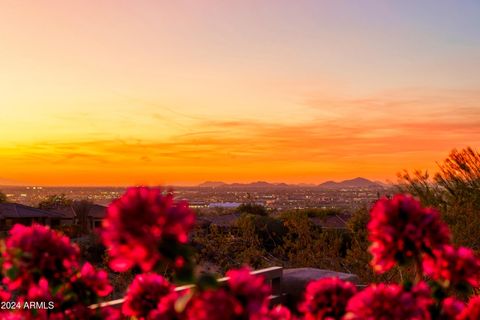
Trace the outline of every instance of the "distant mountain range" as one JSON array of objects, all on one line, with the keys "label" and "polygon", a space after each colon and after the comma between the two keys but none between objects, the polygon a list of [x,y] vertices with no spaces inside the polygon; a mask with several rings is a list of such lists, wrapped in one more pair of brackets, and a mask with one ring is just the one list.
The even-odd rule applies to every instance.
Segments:
[{"label": "distant mountain range", "polygon": [[319,185],[319,187],[331,189],[346,188],[351,188],[372,187],[382,187],[382,184],[360,177],[356,178],[339,182],[329,181],[323,183]]},{"label": "distant mountain range", "polygon": [[259,181],[250,183],[233,183],[229,184],[224,182],[218,181],[209,181],[199,184],[198,187],[211,188],[221,188],[225,187],[240,188],[240,187],[247,188],[254,188],[277,187],[316,187],[326,189],[358,188],[380,188],[388,186],[387,184],[381,182],[368,180],[368,179],[360,177],[355,178],[338,182],[332,181],[328,181],[317,185],[315,184],[307,184],[303,183],[299,184],[271,183],[263,181]]},{"label": "distant mountain range", "polygon": [[213,188],[226,186],[229,184],[223,183],[225,182],[215,181],[207,181],[198,185],[198,187],[202,187]]}]

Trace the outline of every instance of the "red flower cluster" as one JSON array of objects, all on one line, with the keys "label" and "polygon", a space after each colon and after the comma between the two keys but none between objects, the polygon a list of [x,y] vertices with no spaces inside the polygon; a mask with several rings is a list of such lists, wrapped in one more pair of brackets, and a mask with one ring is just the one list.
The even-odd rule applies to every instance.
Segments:
[{"label": "red flower cluster", "polygon": [[122,308],[123,313],[128,316],[133,316],[139,319],[176,319],[177,315],[174,306],[179,294],[174,291],[174,288],[166,279],[159,275],[155,274],[142,274],[136,276],[128,290]]},{"label": "red flower cluster", "polygon": [[240,317],[243,315],[244,309],[240,302],[224,289],[222,288],[217,290],[211,289],[203,291],[196,295],[189,301],[185,314],[187,320],[228,320],[243,319]]},{"label": "red flower cluster", "polygon": [[471,298],[468,304],[463,311],[457,318],[456,320],[476,320],[480,319],[480,296],[476,296],[476,297]]},{"label": "red flower cluster", "polygon": [[439,314],[438,320],[455,320],[465,307],[464,303],[452,297],[449,297],[444,300],[443,301],[441,305],[440,316]]},{"label": "red flower cluster", "polygon": [[176,256],[177,252],[169,252],[159,249],[173,247],[176,243],[185,244],[188,239],[188,233],[194,225],[195,216],[185,202],[174,203],[172,194],[163,195],[160,189],[144,187],[129,188],[124,195],[109,206],[106,217],[103,222],[101,234],[104,245],[109,249],[109,254],[111,258],[110,267],[116,271],[125,271],[136,265],[140,266],[143,271],[151,271],[157,262],[163,258],[177,264],[182,264],[183,259]]},{"label": "red flower cluster", "polygon": [[113,289],[109,282],[107,273],[103,270],[96,270],[91,264],[87,262],[83,266],[80,272],[73,277],[72,276],[71,282],[75,284],[80,283],[85,287],[94,292],[98,297],[104,297],[111,293],[112,289]]},{"label": "red flower cluster", "polygon": [[[271,312],[268,308],[269,298],[271,291],[270,287],[266,284],[264,278],[260,276],[253,276],[248,268],[242,268],[240,269],[234,269],[227,272],[228,281],[226,287],[215,290],[208,290],[201,292],[192,298],[187,307],[187,319],[195,320],[212,319],[242,319],[268,320]],[[222,309],[216,312],[213,310],[218,308]]]},{"label": "red flower cluster", "polygon": [[[2,253],[3,263],[1,269],[4,276],[3,281],[11,296],[15,297],[22,306],[26,303],[35,302],[42,303],[45,307],[39,310],[33,310],[25,309],[8,316],[18,316],[23,319],[93,319],[97,314],[105,315],[109,309],[98,311],[88,308],[89,304],[98,303],[98,298],[108,295],[112,290],[105,271],[97,270],[87,263],[79,270],[79,250],[77,246],[72,244],[68,238],[44,226],[36,225],[29,227],[21,225],[15,225],[10,231],[10,237],[6,240]],[[114,314],[113,310],[108,314]]]},{"label": "red flower cluster", "polygon": [[311,282],[307,285],[305,293],[304,300],[299,307],[299,309],[305,316],[305,320],[341,319],[345,313],[348,301],[356,292],[356,287],[352,283],[343,281],[338,278],[326,278]]},{"label": "red flower cluster", "polygon": [[429,288],[425,283],[420,283],[410,291],[406,291],[400,286],[395,284],[389,285],[384,284],[372,285],[368,287],[351,298],[347,306],[347,312],[343,320],[384,319],[401,320],[405,319],[416,320],[425,320],[430,319],[428,308],[432,301]]},{"label": "red flower cluster", "polygon": [[250,273],[250,269],[245,267],[245,268],[229,270],[226,274],[228,278],[228,287],[230,291],[234,296],[242,305],[244,309],[244,314],[252,315],[259,313],[265,313],[268,308],[268,300],[271,293],[271,288],[265,283],[265,279],[260,276],[255,276]]},{"label": "red flower cluster", "polygon": [[125,318],[122,315],[120,310],[115,308],[109,307],[103,307],[103,308],[98,309],[94,312],[92,312],[91,320],[121,320]]},{"label": "red flower cluster", "polygon": [[[54,297],[50,292],[49,283],[45,278],[41,278],[38,284],[32,284],[29,289],[25,297],[21,296],[19,300],[22,304],[26,302],[40,302],[47,303],[51,301],[58,307],[59,300],[57,296]],[[39,318],[48,319],[48,314],[47,310],[39,310],[35,316]],[[23,316],[26,318],[34,318],[30,313],[24,312]]]},{"label": "red flower cluster", "polygon": [[66,282],[65,285],[59,287],[58,291],[51,287],[46,279],[42,278],[38,284],[31,285],[26,296],[20,296],[18,301],[22,307],[26,303],[39,303],[46,307],[38,309],[31,309],[33,310],[19,308],[14,314],[20,316],[21,319],[36,320],[40,319],[47,320],[74,320],[79,319],[83,320],[92,319],[110,319],[112,320],[120,318],[112,316],[119,314],[115,310],[108,308],[94,310],[88,307],[93,302],[97,302],[95,294],[86,287],[77,287],[76,284]]},{"label": "red flower cluster", "polygon": [[11,296],[10,292],[9,292],[5,290],[0,286],[0,302],[9,301],[9,300]]},{"label": "red flower cluster", "polygon": [[[96,302],[92,292],[88,288],[82,287],[78,287],[75,284],[66,282],[57,292],[53,293],[55,291],[45,279],[41,279],[38,285],[31,286],[27,295],[19,300],[21,304],[36,302],[49,307],[31,310],[21,310],[22,319],[40,320],[70,320],[83,319],[81,320],[94,319],[101,315],[105,315],[111,309],[103,310],[95,310],[88,308],[92,302]],[[84,300],[80,298],[89,297]],[[53,306],[49,305],[53,302]],[[72,286],[77,288],[73,289]]]},{"label": "red flower cluster", "polygon": [[411,196],[399,194],[394,196],[391,200],[384,198],[378,201],[371,210],[371,219],[368,225],[369,239],[372,243],[369,249],[373,257],[371,264],[375,271],[382,273],[389,270],[397,263],[402,264],[408,260],[419,256],[423,253],[430,253],[444,245],[450,243],[450,233],[448,228],[440,219],[440,215],[436,210],[429,208],[422,208],[419,202]]},{"label": "red flower cluster", "polygon": [[88,306],[76,305],[66,309],[64,313],[59,312],[51,314],[44,318],[40,318],[35,315],[29,319],[33,320],[37,320],[41,319],[46,320],[123,320],[124,318],[119,310],[112,307],[106,307],[95,309],[90,309]]},{"label": "red flower cluster", "polygon": [[99,302],[99,298],[107,296],[113,289],[109,282],[107,273],[103,270],[97,270],[88,262],[82,266],[81,270],[75,273],[70,279],[66,279],[65,284],[55,293],[56,308],[51,312],[57,312],[56,318],[61,319],[101,319],[108,318],[117,320],[120,314],[115,310],[110,308],[94,309],[89,308],[89,305]]},{"label": "red flower cluster", "polygon": [[257,320],[293,320],[294,318],[290,310],[284,306],[278,305],[273,308],[267,313],[265,317],[259,317],[259,319]]},{"label": "red flower cluster", "polygon": [[433,256],[426,255],[423,262],[424,273],[437,281],[441,282],[445,287],[454,286],[461,286],[467,284],[474,288],[480,287],[480,260],[470,248],[463,247],[455,248],[451,245],[447,245],[438,250],[435,250]]},{"label": "red flower cluster", "polygon": [[44,226],[36,225],[29,227],[17,224],[10,231],[10,236],[6,241],[6,248],[2,254],[3,261],[2,272],[8,276],[3,280],[9,290],[20,290],[24,292],[28,291],[29,287],[38,283],[41,278],[44,278],[55,285],[62,284],[65,278],[72,274],[72,269],[78,267],[79,250],[76,245],[71,244],[70,239]]}]

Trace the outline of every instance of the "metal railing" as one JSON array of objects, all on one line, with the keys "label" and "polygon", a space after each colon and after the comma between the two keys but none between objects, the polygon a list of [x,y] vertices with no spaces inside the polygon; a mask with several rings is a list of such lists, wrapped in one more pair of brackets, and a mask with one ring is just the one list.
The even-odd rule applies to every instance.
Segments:
[{"label": "metal railing", "polygon": [[[266,282],[270,285],[272,289],[272,293],[270,297],[270,304],[275,305],[281,303],[283,300],[283,295],[281,291],[281,282],[283,274],[283,267],[271,267],[269,268],[255,270],[251,272],[252,275],[256,275],[263,276]],[[118,299],[91,305],[90,308],[94,309],[106,307],[108,306],[113,307],[119,307],[124,303],[124,298],[120,298],[122,299]],[[195,287],[195,285],[191,284],[176,287],[174,291],[181,292]],[[221,285],[226,283],[228,281],[228,277],[224,277],[217,280]]]}]

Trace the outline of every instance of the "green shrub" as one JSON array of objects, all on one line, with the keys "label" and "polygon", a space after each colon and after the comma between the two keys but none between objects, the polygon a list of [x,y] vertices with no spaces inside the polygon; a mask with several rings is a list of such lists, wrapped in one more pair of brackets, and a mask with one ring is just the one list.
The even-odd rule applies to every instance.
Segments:
[{"label": "green shrub", "polygon": [[252,203],[244,203],[237,207],[236,211],[239,213],[247,213],[261,216],[265,216],[269,215],[267,209],[263,206],[258,204]]},{"label": "green shrub", "polygon": [[466,148],[459,151],[454,149],[443,162],[439,164],[439,170],[432,178],[428,173],[417,170],[411,174],[406,171],[399,175],[399,182],[397,187],[400,192],[406,192],[418,197],[423,204],[429,206],[433,206],[441,210],[443,218],[450,227],[453,234],[454,242],[460,245],[468,246],[479,252],[480,248],[480,154],[471,148]]}]

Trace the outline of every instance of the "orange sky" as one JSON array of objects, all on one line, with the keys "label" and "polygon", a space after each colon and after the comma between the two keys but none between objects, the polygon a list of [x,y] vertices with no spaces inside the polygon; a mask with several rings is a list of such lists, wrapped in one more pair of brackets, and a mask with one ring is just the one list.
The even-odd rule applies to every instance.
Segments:
[{"label": "orange sky", "polygon": [[7,1],[0,3],[0,184],[77,185],[188,184],[211,180],[235,181],[318,182],[363,176],[371,179],[394,180],[398,171],[415,168],[432,169],[454,148],[478,147],[480,139],[480,5],[468,2],[452,6],[432,1],[421,2],[367,1],[361,5],[336,1],[212,1],[51,1],[42,2]]}]

